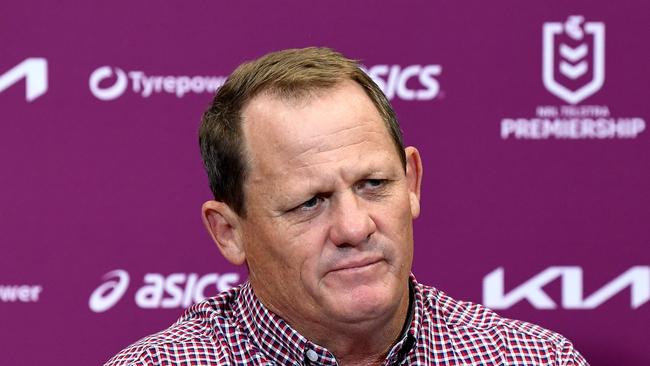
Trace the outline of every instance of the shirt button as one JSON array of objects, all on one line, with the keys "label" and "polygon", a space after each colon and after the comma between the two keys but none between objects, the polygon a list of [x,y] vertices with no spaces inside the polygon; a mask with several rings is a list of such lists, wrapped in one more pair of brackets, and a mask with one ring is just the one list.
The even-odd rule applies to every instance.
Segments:
[{"label": "shirt button", "polygon": [[307,357],[310,361],[315,362],[318,360],[318,356],[316,352],[310,349],[310,350],[307,351],[306,354]]}]

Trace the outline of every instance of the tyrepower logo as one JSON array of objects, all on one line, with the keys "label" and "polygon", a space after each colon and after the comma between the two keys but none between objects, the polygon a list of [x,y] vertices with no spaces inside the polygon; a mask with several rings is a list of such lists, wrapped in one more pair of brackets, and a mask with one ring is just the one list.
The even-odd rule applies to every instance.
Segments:
[{"label": "tyrepower logo", "polygon": [[[95,70],[91,75],[89,81],[89,88],[94,96],[101,100],[112,100],[122,95],[126,89],[128,82],[126,73],[121,68],[112,68],[108,66],[104,66]],[[104,80],[112,77],[114,72],[116,78],[114,82],[111,86],[100,87],[100,83]]]},{"label": "tyrepower logo", "polygon": [[[584,139],[635,139],[647,128],[644,117],[622,117],[614,114],[608,105],[581,105],[582,101],[592,96],[603,87],[605,79],[605,24],[601,22],[586,22],[582,15],[570,15],[564,23],[550,22],[544,23],[542,29],[542,80],[544,88],[553,95],[568,104],[564,105],[538,105],[534,111],[535,116],[522,116],[502,118],[500,128],[501,139],[529,139],[536,140],[556,138],[569,140]],[[619,55],[624,58],[629,55]]]},{"label": "tyrepower logo", "polygon": [[23,79],[25,80],[25,98],[27,102],[31,102],[43,95],[48,90],[48,64],[46,58],[28,58],[4,73],[0,75],[0,93],[4,91],[11,86],[19,82]]},{"label": "tyrepower logo", "polygon": [[527,300],[535,309],[558,309],[558,301],[553,299],[544,291],[544,287],[557,279],[561,279],[561,298],[559,302],[561,309],[594,309],[621,292],[627,292],[628,287],[630,291],[630,308],[636,309],[650,301],[650,266],[634,266],[614,278],[588,296],[583,296],[583,269],[578,266],[551,266],[508,292],[505,291],[505,272],[503,267],[497,268],[483,278],[483,304],[493,309],[508,309],[523,300]]},{"label": "tyrepower logo", "polygon": [[403,100],[415,100],[422,101],[431,100],[437,97],[440,90],[440,86],[437,77],[441,75],[442,67],[439,65],[412,65],[404,67],[397,65],[389,65],[382,64],[363,69],[373,79],[382,90],[389,100],[396,98]]},{"label": "tyrepower logo", "polygon": [[148,75],[142,71],[125,71],[119,67],[103,66],[93,71],[89,78],[89,88],[92,94],[97,98],[104,101],[114,100],[122,96],[127,90],[144,98],[148,98],[155,94],[165,94],[174,95],[179,98],[191,93],[195,94],[208,93],[212,94],[225,82],[226,77],[222,76]]},{"label": "tyrepower logo", "polygon": [[15,302],[39,302],[39,297],[43,289],[43,287],[39,285],[0,285],[0,302],[6,303]]},{"label": "tyrepower logo", "polygon": [[[193,304],[205,300],[206,296],[211,296],[219,292],[226,291],[239,283],[240,277],[238,273],[226,273],[222,274],[212,273],[201,275],[194,273],[174,273],[167,275],[159,273],[146,273],[143,278],[142,283],[135,293],[134,302],[140,308],[145,309],[168,308],[186,308]],[[126,293],[130,284],[130,274],[124,270],[118,269],[106,273],[103,277],[104,282],[91,293],[88,304],[91,311],[99,313],[107,311],[116,305]]]}]

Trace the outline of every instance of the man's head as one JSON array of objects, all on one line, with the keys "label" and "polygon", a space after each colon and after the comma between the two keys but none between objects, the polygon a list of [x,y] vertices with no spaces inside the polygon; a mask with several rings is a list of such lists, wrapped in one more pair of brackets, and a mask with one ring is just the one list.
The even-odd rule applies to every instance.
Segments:
[{"label": "man's head", "polygon": [[[343,330],[343,325],[358,327],[360,331],[383,324],[400,330],[408,305],[408,280],[412,259],[412,219],[419,215],[419,196],[422,167],[417,150],[411,147],[403,149],[397,121],[383,94],[355,63],[328,49],[304,49],[275,53],[239,67],[217,95],[212,107],[205,115],[201,129],[201,146],[208,173],[220,164],[228,168],[235,167],[234,177],[222,169],[210,180],[216,199],[203,204],[204,222],[224,256],[235,264],[248,263],[250,284],[261,301],[305,335],[319,334],[318,327]],[[239,185],[218,191],[221,185]],[[228,148],[231,156],[219,156]],[[238,190],[242,196],[230,196]]]},{"label": "man's head", "polygon": [[344,80],[350,80],[359,84],[363,89],[377,109],[386,125],[403,164],[405,164],[402,135],[394,112],[384,94],[366,73],[360,68],[358,63],[328,48],[313,48],[292,49],[271,53],[259,59],[240,65],[230,76],[226,82],[219,90],[210,107],[203,116],[199,139],[203,160],[209,179],[210,187],[216,200],[225,202],[240,215],[246,214],[245,196],[243,188],[248,169],[245,156],[242,129],[242,110],[257,94],[266,93],[283,98],[296,100],[307,97],[315,91],[331,88]]}]

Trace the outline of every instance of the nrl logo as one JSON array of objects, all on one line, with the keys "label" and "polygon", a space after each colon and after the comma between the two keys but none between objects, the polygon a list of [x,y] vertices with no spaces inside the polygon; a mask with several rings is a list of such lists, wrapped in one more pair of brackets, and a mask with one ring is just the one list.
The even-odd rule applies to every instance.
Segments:
[{"label": "nrl logo", "polygon": [[[545,23],[543,29],[543,83],[547,90],[556,96],[571,104],[576,104],[595,93],[602,87],[605,78],[604,69],[604,52],[605,44],[604,39],[605,27],[603,22],[584,22],[584,16],[569,16],[565,23]],[[563,39],[565,42],[560,41],[556,47],[556,39]]]}]

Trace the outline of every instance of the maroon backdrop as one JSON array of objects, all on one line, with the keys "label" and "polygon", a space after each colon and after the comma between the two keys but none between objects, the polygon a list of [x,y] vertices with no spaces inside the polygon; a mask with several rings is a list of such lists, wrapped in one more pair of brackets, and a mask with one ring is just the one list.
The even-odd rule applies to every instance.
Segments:
[{"label": "maroon backdrop", "polygon": [[284,47],[328,46],[361,60],[392,100],[409,144],[419,147],[424,164],[422,215],[417,221],[414,272],[420,281],[435,286],[460,299],[484,303],[505,316],[527,320],[558,331],[571,339],[592,365],[649,365],[650,281],[650,143],[647,122],[650,118],[650,8],[645,1],[499,1],[433,1],[396,2],[202,2],[164,6],[158,2],[11,2],[0,5],[0,342],[2,365],[100,364],[126,345],[173,322],[187,305],[245,280],[246,272],[222,259],[200,223],[200,204],[211,197],[196,143],[199,120],[215,89],[238,63]]}]

